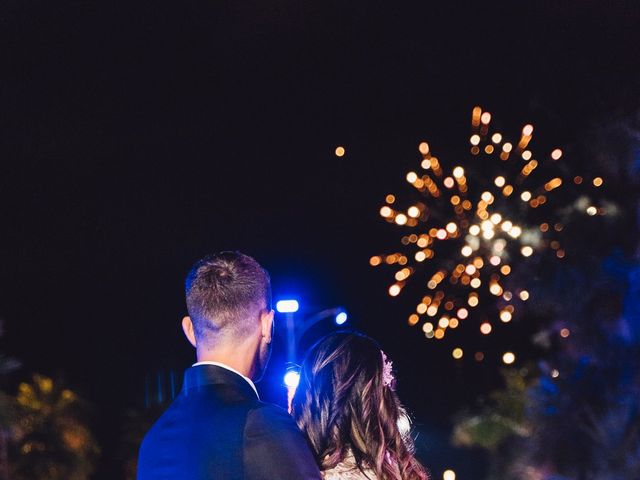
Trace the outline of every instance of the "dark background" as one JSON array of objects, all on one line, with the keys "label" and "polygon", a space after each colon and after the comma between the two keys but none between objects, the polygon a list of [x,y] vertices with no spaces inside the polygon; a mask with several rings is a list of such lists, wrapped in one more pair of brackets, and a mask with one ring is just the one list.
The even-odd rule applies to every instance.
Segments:
[{"label": "dark background", "polygon": [[[523,124],[532,122],[544,147],[578,143],[592,127],[632,111],[638,104],[640,16],[636,2],[557,1],[515,2],[248,1],[122,2],[5,0],[0,7],[0,314],[6,321],[2,348],[23,361],[23,372],[36,371],[60,377],[95,405],[95,419],[104,451],[103,478],[115,478],[112,457],[124,408],[143,402],[145,376],[158,369],[187,367],[193,356],[178,327],[184,308],[182,281],[192,262],[208,252],[235,248],[255,256],[272,274],[275,299],[296,294],[308,313],[342,304],[350,313],[350,323],[375,337],[392,356],[399,373],[401,397],[414,412],[427,440],[436,438],[424,461],[435,470],[450,460],[444,446],[449,415],[498,383],[496,365],[453,364],[448,352],[405,324],[413,299],[391,299],[385,294],[392,273],[371,270],[369,256],[394,249],[399,233],[379,219],[378,210],[386,194],[403,190],[405,173],[419,162],[417,143],[426,139],[434,150],[467,143],[470,113],[475,104],[489,110],[505,134],[515,138]],[[260,387],[266,398],[280,400],[278,361],[272,362],[272,374]],[[332,153],[338,144],[347,147],[342,159]],[[468,458],[450,458],[461,469]]]}]

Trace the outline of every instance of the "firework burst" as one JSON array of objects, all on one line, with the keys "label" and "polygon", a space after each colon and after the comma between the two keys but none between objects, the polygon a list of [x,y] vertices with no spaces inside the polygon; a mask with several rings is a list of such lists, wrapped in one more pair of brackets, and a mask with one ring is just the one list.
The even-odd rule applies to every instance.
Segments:
[{"label": "firework burst", "polygon": [[[418,148],[421,155],[420,168],[407,174],[406,179],[420,198],[404,208],[399,207],[396,195],[388,194],[379,214],[388,222],[395,224],[406,232],[401,239],[402,249],[394,253],[372,256],[370,262],[371,266],[390,265],[395,267],[394,281],[387,290],[391,296],[398,296],[409,282],[416,282],[427,291],[408,318],[409,325],[421,324],[427,338],[443,339],[449,330],[457,328],[468,318],[482,317],[479,327],[481,334],[488,335],[499,325],[510,323],[519,305],[529,299],[529,291],[520,287],[514,288],[508,280],[513,267],[543,254],[551,254],[560,259],[566,255],[558,237],[564,226],[554,202],[561,187],[589,184],[597,188],[603,184],[602,178],[586,179],[572,174],[562,163],[563,152],[557,148],[542,157],[536,157],[529,148],[534,128],[525,124],[517,141],[507,141],[500,132],[490,132],[491,114],[476,106],[472,113],[472,133],[469,139],[469,153],[463,162],[447,165],[434,155],[425,141]],[[593,205],[583,195],[574,204],[587,215],[603,214],[604,210]]]}]

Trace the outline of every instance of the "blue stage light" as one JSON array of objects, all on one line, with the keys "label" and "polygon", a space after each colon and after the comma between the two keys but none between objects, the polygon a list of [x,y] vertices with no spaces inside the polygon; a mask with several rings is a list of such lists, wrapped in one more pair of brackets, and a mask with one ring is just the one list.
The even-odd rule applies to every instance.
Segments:
[{"label": "blue stage light", "polygon": [[281,313],[292,313],[297,312],[299,308],[299,304],[297,300],[281,300],[276,303],[276,310]]},{"label": "blue stage light", "polygon": [[289,370],[284,376],[284,382],[287,387],[291,388],[295,388],[299,385],[300,377],[300,373],[294,370]]},{"label": "blue stage light", "polygon": [[335,318],[335,322],[337,325],[341,325],[345,323],[347,321],[348,317],[347,313],[343,311],[339,313],[338,313]]}]

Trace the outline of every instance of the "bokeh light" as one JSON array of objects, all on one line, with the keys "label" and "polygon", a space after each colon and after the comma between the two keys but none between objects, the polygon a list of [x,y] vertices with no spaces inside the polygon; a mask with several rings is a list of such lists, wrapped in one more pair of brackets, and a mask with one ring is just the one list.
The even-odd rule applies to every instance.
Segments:
[{"label": "bokeh light", "polygon": [[[406,173],[412,198],[405,207],[397,194],[387,194],[379,213],[383,220],[402,229],[401,251],[370,257],[370,264],[375,267],[383,265],[393,267],[394,282],[389,288],[389,295],[397,296],[419,276],[425,279],[417,282],[426,287],[408,321],[410,325],[423,326],[426,338],[441,340],[452,330],[481,317],[480,334],[487,335],[497,328],[508,328],[516,317],[516,313],[529,298],[529,292],[517,283],[528,279],[513,273],[515,267],[523,267],[545,255],[557,260],[565,257],[566,251],[560,240],[564,221],[559,220],[558,192],[582,178],[567,171],[561,148],[552,149],[545,155],[535,155],[532,143],[534,128],[531,124],[523,125],[519,138],[509,141],[503,133],[491,132],[492,115],[476,106],[473,110],[467,158],[456,157],[456,163],[448,163],[436,156],[432,146],[424,142],[419,144],[419,168]],[[595,203],[587,199],[579,213],[596,216],[600,211]],[[584,182],[585,187],[596,188],[604,183],[601,177],[591,177],[592,182]],[[508,352],[503,361],[508,361],[515,354]]]},{"label": "bokeh light", "polygon": [[516,358],[514,353],[510,352],[505,352],[502,358],[503,363],[507,365],[510,365],[514,363]]},{"label": "bokeh light", "polygon": [[299,384],[300,378],[300,373],[294,370],[288,370],[284,376],[284,382],[287,387],[292,388],[297,388]]}]

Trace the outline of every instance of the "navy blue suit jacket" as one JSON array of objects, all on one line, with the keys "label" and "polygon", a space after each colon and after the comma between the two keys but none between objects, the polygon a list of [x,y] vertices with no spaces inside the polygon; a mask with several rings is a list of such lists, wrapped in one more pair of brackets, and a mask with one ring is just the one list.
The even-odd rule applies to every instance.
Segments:
[{"label": "navy blue suit jacket", "polygon": [[286,479],[317,480],[321,478],[313,456],[302,434],[286,411],[276,406],[259,401],[253,389],[245,379],[232,371],[213,365],[199,365],[186,370],[182,392],[148,432],[139,450],[137,480],[269,480]]}]

